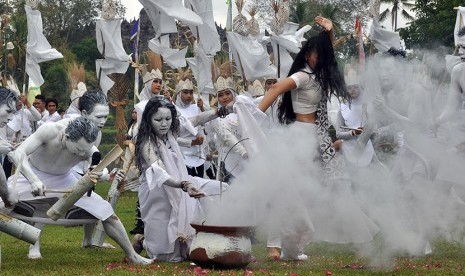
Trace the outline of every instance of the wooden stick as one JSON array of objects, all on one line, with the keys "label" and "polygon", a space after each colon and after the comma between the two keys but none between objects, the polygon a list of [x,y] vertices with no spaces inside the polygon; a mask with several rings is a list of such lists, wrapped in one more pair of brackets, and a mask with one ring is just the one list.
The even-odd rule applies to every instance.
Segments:
[{"label": "wooden stick", "polygon": [[[47,216],[54,220],[58,219],[64,215],[85,193],[94,186],[94,181],[90,177],[88,172],[75,184],[71,192],[67,193],[54,204],[47,212]],[[118,158],[123,152],[123,151],[119,145],[116,145],[105,157],[93,170],[93,172],[100,172],[106,167]]]},{"label": "wooden stick", "polygon": [[358,131],[362,131],[362,129],[350,128],[351,127],[340,126],[341,129],[351,130]]}]

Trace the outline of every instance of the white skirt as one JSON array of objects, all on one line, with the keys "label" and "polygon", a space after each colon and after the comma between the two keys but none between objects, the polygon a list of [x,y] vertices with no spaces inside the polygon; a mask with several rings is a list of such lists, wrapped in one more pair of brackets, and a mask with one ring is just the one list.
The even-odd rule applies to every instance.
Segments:
[{"label": "white skirt", "polygon": [[[87,194],[80,198],[74,205],[83,209],[98,219],[105,220],[115,213],[109,202],[108,202],[94,192],[92,192],[89,198]],[[41,171],[31,165],[32,170],[43,183],[47,189],[60,190],[69,190],[73,188],[78,179],[73,174],[71,170],[64,174],[58,175],[49,174]],[[35,197],[31,194],[29,181],[21,174],[19,174],[15,189],[18,194],[18,199],[21,201],[27,201],[44,199],[49,198],[60,198],[65,194],[61,193],[48,193],[44,196],[39,196]],[[14,175],[8,178],[8,186],[13,189],[13,183]]]}]

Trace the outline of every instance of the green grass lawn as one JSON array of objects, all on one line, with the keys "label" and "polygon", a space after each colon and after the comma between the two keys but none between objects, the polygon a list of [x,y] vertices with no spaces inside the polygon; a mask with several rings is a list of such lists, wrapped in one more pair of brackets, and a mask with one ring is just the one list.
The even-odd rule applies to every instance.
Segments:
[{"label": "green grass lawn", "polygon": [[[433,255],[423,258],[398,257],[389,259],[391,265],[379,266],[372,265],[365,259],[359,259],[350,246],[319,244],[313,244],[305,250],[311,259],[304,262],[271,262],[266,260],[266,252],[264,242],[254,246],[253,251],[256,260],[244,270],[229,270],[224,271],[204,270],[196,266],[192,266],[187,262],[173,264],[165,263],[155,263],[149,266],[138,266],[122,263],[124,255],[121,249],[81,249],[82,227],[67,228],[58,226],[47,226],[42,233],[42,244],[41,249],[43,260],[31,260],[27,259],[28,244],[10,237],[5,234],[0,236],[0,244],[2,248],[2,262],[0,275],[152,275],[321,275],[465,275],[465,246],[438,240],[433,243]],[[128,231],[133,228],[137,193],[125,192],[118,203],[116,212]],[[109,184],[99,184],[97,192],[106,196]],[[108,242],[115,243],[107,239]]]}]

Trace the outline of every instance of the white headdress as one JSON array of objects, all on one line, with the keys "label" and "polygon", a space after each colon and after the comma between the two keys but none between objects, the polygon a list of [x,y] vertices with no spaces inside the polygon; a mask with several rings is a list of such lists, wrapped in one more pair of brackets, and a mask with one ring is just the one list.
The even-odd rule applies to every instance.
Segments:
[{"label": "white headdress", "polygon": [[235,91],[236,89],[235,84],[232,78],[231,77],[227,77],[219,76],[214,85],[215,87],[216,92],[219,92],[223,90],[230,89]]},{"label": "white headdress", "polygon": [[253,98],[259,97],[264,95],[265,91],[263,86],[259,80],[255,80],[252,85],[249,85],[248,89],[251,96]]},{"label": "white headdress", "polygon": [[192,81],[190,79],[186,79],[184,80],[180,80],[176,86],[176,93],[178,93],[183,90],[194,90],[194,87]]},{"label": "white headdress", "polygon": [[148,72],[143,76],[143,80],[144,84],[150,81],[155,79],[159,79],[161,80],[163,79],[163,75],[159,68],[155,68],[157,69],[153,69],[149,72]]}]

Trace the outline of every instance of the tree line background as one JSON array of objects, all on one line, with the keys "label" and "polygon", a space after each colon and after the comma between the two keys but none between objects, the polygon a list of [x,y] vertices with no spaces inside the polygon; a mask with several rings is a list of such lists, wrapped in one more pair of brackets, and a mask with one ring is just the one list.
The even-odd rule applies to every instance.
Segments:
[{"label": "tree line background", "polygon": [[[95,60],[102,57],[97,49],[95,35],[95,24],[100,15],[102,0],[42,0],[38,8],[42,14],[44,33],[51,45],[63,54],[64,58],[40,64],[45,81],[41,89],[44,96],[57,98],[62,108],[68,107],[70,90],[68,86],[67,69],[73,62],[84,64],[86,72],[86,83],[89,88],[97,88],[98,84],[95,69]],[[395,30],[400,17],[411,20],[415,17],[406,27],[398,29],[407,49],[429,49],[440,50],[442,54],[453,53],[453,31],[457,12],[452,8],[460,5],[462,1],[456,0],[418,0],[414,1],[400,0],[380,0],[388,7],[380,11],[380,20],[389,22]],[[317,15],[325,16],[334,22],[336,37],[348,36],[348,40],[335,50],[342,64],[358,58],[358,48],[354,33],[355,17],[359,14],[365,27],[370,18],[367,11],[371,0],[290,0],[290,21],[297,23],[301,26],[308,24],[314,27],[306,36],[312,36],[320,30],[313,22]],[[27,37],[27,22],[24,8],[25,0],[0,1],[0,14],[9,16],[2,16],[2,27],[8,20],[14,28],[2,28],[1,39],[2,50],[0,68],[2,72],[13,75],[21,88],[24,76],[25,53]],[[270,6],[274,0],[248,0],[248,5],[243,13],[245,14],[249,7],[253,5],[257,6],[260,23],[266,25],[267,19],[274,14]],[[147,41],[153,37],[153,29],[146,15],[141,13],[141,50],[147,50]],[[122,28],[123,44],[129,55],[132,50],[132,44],[129,40],[129,32],[134,23],[123,19]],[[126,10],[117,0],[118,15],[123,18]],[[172,35],[177,42],[186,30],[185,26],[180,26],[180,33]],[[225,41],[225,28],[217,26],[222,41]],[[370,44],[366,38],[364,47],[367,57],[370,53]],[[130,68],[127,74],[130,80],[134,82],[134,69]],[[16,47],[12,50],[6,50],[6,44],[9,40]]]}]

